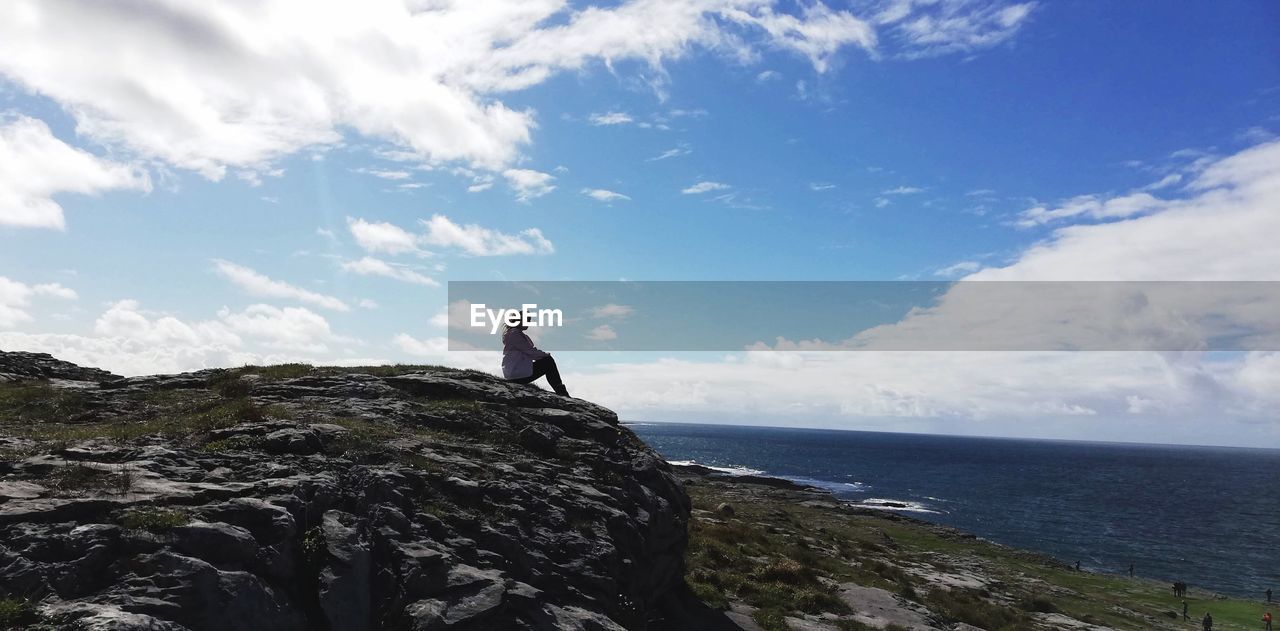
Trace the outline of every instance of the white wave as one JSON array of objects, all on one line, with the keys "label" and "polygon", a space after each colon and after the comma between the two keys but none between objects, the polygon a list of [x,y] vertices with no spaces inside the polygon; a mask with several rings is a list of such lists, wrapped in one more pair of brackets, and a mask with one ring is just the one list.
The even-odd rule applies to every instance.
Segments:
[{"label": "white wave", "polygon": [[836,493],[865,492],[865,485],[860,482],[838,482],[814,478],[799,476],[775,476],[798,484],[805,485],[827,490]]},{"label": "white wave", "polygon": [[939,511],[928,508],[925,504],[918,502],[903,500],[880,498],[869,498],[858,502],[854,502],[855,505],[871,509],[882,510],[906,512],[939,514]]},{"label": "white wave", "polygon": [[668,463],[677,466],[699,466],[723,473],[736,476],[754,476],[763,475],[764,471],[747,467],[735,466],[718,466],[708,465],[691,460],[673,460]]}]

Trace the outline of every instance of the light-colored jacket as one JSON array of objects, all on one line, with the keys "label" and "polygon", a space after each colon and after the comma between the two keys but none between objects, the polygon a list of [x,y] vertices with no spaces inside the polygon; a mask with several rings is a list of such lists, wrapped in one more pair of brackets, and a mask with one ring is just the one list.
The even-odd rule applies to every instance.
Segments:
[{"label": "light-colored jacket", "polygon": [[502,364],[504,379],[516,379],[530,376],[533,372],[532,364],[534,360],[540,359],[548,356],[549,354],[536,348],[531,339],[521,330],[510,328],[503,334],[503,343],[504,347]]}]

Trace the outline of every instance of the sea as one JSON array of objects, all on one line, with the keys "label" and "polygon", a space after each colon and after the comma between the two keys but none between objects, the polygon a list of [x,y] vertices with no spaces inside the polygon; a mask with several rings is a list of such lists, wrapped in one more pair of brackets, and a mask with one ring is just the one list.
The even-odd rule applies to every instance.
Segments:
[{"label": "sea", "polygon": [[1177,580],[1236,597],[1257,598],[1269,587],[1280,593],[1280,449],[1260,449],[1016,439],[700,424],[628,422],[629,426],[670,462],[702,464],[727,473],[768,475],[827,489],[839,499],[958,528],[999,543],[1043,553],[1091,571],[1122,574],[1133,564],[1136,575],[1172,582]]}]

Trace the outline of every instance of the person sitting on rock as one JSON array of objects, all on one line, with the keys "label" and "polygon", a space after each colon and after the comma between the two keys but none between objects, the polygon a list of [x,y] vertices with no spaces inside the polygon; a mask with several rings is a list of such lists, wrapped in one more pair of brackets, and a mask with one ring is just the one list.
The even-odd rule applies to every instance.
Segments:
[{"label": "person sitting on rock", "polygon": [[555,360],[550,354],[538,349],[524,332],[527,328],[524,322],[517,317],[513,325],[511,319],[506,323],[503,338],[503,357],[502,364],[504,379],[515,383],[528,384],[545,375],[548,383],[558,395],[569,397],[567,390],[561,379]]}]

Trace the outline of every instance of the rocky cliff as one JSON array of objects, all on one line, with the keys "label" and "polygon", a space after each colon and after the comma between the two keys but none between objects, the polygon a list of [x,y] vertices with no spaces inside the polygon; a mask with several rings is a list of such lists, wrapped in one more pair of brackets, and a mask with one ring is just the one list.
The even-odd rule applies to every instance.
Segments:
[{"label": "rocky cliff", "polygon": [[139,630],[314,629],[646,629],[677,626],[664,612],[680,585],[690,501],[667,465],[603,407],[473,372],[421,367],[325,368],[291,365],[125,378],[34,354],[0,352],[0,614],[1,622],[35,628]]}]

